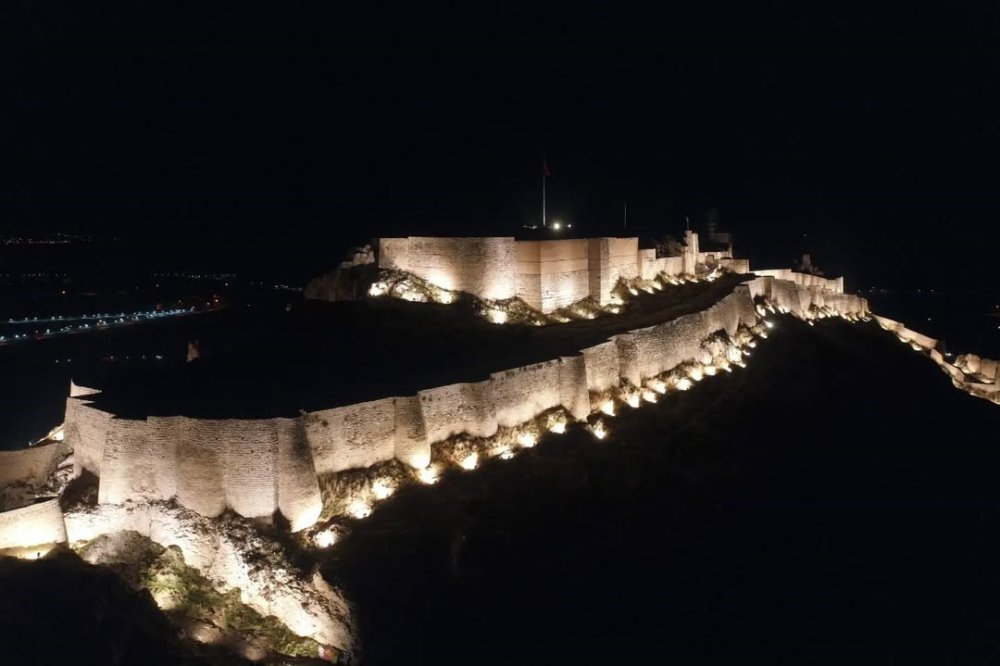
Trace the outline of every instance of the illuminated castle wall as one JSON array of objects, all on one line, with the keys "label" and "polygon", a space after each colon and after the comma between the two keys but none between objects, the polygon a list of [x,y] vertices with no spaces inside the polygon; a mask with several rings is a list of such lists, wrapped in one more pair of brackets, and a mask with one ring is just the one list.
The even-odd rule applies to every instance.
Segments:
[{"label": "illuminated castle wall", "polygon": [[[827,306],[843,314],[866,314],[866,301],[813,284],[763,277],[739,285],[711,307],[661,324],[624,333],[572,355],[494,373],[482,381],[460,383],[418,391],[416,395],[392,397],[304,414],[297,418],[246,420],[203,420],[179,416],[123,419],[96,408],[92,395],[75,395],[68,398],[65,423],[66,443],[75,449],[78,472],[85,469],[99,476],[99,503],[119,504],[129,501],[173,499],[204,516],[216,516],[227,508],[247,517],[269,516],[279,510],[297,531],[314,523],[323,507],[317,476],[367,466],[395,458],[420,469],[430,461],[432,444],[463,433],[479,437],[492,436],[499,427],[519,425],[554,407],[563,407],[579,419],[596,409],[589,396],[617,386],[624,379],[636,384],[698,357],[702,341],[721,330],[733,334],[739,325],[753,325],[758,319],[752,297],[764,295],[796,315],[806,316],[811,306]],[[580,260],[571,253],[561,261]]]},{"label": "illuminated castle wall", "polygon": [[64,442],[52,442],[47,444],[30,447],[25,449],[10,451],[0,451],[0,488],[13,483],[24,482],[37,484],[43,482],[52,472],[69,451],[68,445]]},{"label": "illuminated castle wall", "polygon": [[698,234],[688,231],[685,237],[685,247],[682,256],[657,258],[653,249],[640,250],[637,237],[619,238],[612,237],[553,240],[516,240],[512,237],[466,238],[440,238],[424,237],[380,238],[379,243],[379,266],[408,272],[446,289],[464,291],[486,299],[499,300],[517,297],[546,314],[590,296],[603,306],[609,302],[612,291],[620,278],[653,277],[662,273],[670,275],[695,274],[697,265],[717,263],[739,273],[750,272],[747,261],[733,260],[729,252],[699,252]]},{"label": "illuminated castle wall", "polygon": [[63,516],[58,499],[52,499],[16,509],[0,513],[0,550],[16,549],[35,550],[34,556],[45,554],[53,544],[67,542],[67,534]]}]

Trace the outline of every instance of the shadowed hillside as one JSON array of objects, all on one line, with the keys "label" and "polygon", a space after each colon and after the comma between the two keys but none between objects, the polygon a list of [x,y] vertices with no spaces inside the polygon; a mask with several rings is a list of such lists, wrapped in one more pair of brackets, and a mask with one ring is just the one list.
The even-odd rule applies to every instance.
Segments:
[{"label": "shadowed hillside", "polygon": [[1000,515],[995,473],[1000,457],[990,437],[1000,424],[997,407],[957,391],[935,366],[875,327],[824,321],[814,328],[782,316],[773,336],[755,350],[748,369],[705,381],[692,390],[611,420],[612,437],[599,443],[580,430],[548,439],[509,462],[493,461],[471,474],[452,473],[434,487],[408,488],[383,505],[336,549],[324,572],[343,586],[358,607],[366,663],[506,664],[717,663],[984,663],[998,658],[995,562],[1000,552],[994,530]]}]

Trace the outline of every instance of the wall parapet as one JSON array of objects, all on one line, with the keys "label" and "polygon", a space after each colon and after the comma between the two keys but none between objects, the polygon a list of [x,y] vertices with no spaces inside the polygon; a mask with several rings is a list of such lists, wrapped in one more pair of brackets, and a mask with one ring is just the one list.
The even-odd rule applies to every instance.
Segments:
[{"label": "wall parapet", "polygon": [[67,542],[67,534],[62,512],[57,498],[43,501],[27,506],[0,513],[0,550],[34,550],[36,557],[47,552],[53,545]]},{"label": "wall parapet", "polygon": [[51,442],[21,449],[6,451],[0,451],[0,488],[16,483],[23,483],[35,485],[44,483],[72,448],[64,440]]},{"label": "wall parapet", "polygon": [[613,237],[537,240],[516,240],[512,237],[462,238],[410,237],[379,239],[378,267],[407,272],[447,291],[463,291],[488,300],[502,300],[517,297],[543,313],[550,313],[589,297],[600,305],[607,305],[611,300],[611,293],[620,279],[651,279],[660,274],[671,275],[695,274],[700,266],[719,266],[743,273],[750,272],[747,260],[734,261],[730,252],[700,252],[697,233],[687,231],[682,256],[657,258],[655,249],[639,249],[638,237]]},{"label": "wall parapet", "polygon": [[754,269],[753,273],[759,276],[766,277],[772,277],[781,280],[792,282],[800,286],[813,287],[817,287],[841,294],[844,294],[844,284],[843,277],[833,278],[827,278],[813,274],[797,272],[791,269]]},{"label": "wall parapet", "polygon": [[759,320],[753,297],[765,296],[797,316],[809,316],[814,307],[861,314],[868,310],[865,299],[770,277],[760,277],[742,284],[708,308],[653,326],[626,332],[567,356],[493,373],[486,380],[424,389],[414,395],[391,397],[304,414],[294,419],[206,420],[183,417],[149,417],[143,420],[122,419],[93,407],[91,394],[67,399],[66,428],[68,442],[77,450],[77,471],[86,469],[100,476],[99,501],[116,505],[132,499],[176,500],[203,515],[214,516],[229,508],[247,517],[267,516],[279,509],[297,531],[314,523],[323,507],[317,476],[398,459],[418,469],[430,463],[432,444],[460,434],[484,437],[528,421],[551,408],[562,407],[579,419],[591,411],[590,395],[619,386],[623,381],[637,385],[687,361],[698,361],[702,341],[721,331],[732,336],[740,325],[752,326]]}]

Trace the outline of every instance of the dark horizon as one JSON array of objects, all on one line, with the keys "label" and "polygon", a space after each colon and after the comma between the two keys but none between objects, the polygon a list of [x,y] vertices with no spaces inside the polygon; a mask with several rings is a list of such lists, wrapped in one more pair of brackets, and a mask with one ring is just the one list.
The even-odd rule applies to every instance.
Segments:
[{"label": "dark horizon", "polygon": [[[132,237],[138,245],[233,244],[265,261],[270,247],[282,248],[278,263],[316,254],[314,243],[329,244],[331,269],[349,246],[383,234],[512,234],[540,217],[541,154],[549,161],[549,214],[572,220],[580,234],[682,234],[685,214],[701,229],[707,209],[718,208],[721,228],[736,234],[738,252],[768,267],[787,264],[806,251],[830,274],[845,274],[854,286],[953,288],[991,280],[988,262],[958,258],[997,243],[998,72],[997,11],[989,5],[945,14],[839,7],[836,14],[817,9],[700,9],[642,12],[565,3],[484,9],[410,7],[402,2],[363,8],[247,5],[234,14],[216,8],[124,6],[99,16],[67,2],[10,11],[7,121],[0,132],[5,157],[0,188],[0,231],[10,233],[69,231]],[[624,202],[629,204],[629,228],[621,226]]]}]

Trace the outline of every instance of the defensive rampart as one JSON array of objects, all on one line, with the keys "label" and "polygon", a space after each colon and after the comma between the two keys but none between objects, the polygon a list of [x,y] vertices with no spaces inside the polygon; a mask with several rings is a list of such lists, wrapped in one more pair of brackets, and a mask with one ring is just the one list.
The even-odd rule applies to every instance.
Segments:
[{"label": "defensive rampart", "polygon": [[518,241],[511,237],[465,238],[404,237],[379,239],[379,267],[409,272],[442,288],[467,292],[482,298],[497,300],[518,297],[536,309],[548,313],[588,297],[603,305],[609,304],[612,291],[619,280],[640,277],[650,279],[660,274],[675,275],[696,273],[699,265],[719,265],[741,273],[750,271],[747,260],[733,260],[728,252],[700,252],[697,233],[686,233],[684,250],[681,256],[656,258],[656,250],[640,250],[637,237],[618,238],[610,237],[582,239],[530,240]]},{"label": "defensive rampart", "polygon": [[497,300],[513,298],[516,294],[516,273],[517,256],[514,237],[456,238],[422,237],[407,237],[403,238],[382,238],[379,242],[379,266],[407,271],[446,289],[468,292],[484,298]]},{"label": "defensive rampart", "polygon": [[0,488],[14,483],[40,484],[44,482],[70,451],[69,444],[63,442],[51,442],[13,451],[0,451]]},{"label": "defensive rampart", "polygon": [[397,396],[309,413],[294,419],[204,420],[181,417],[152,417],[140,420],[118,418],[95,407],[92,394],[68,398],[65,428],[67,443],[77,451],[77,469],[91,471],[100,478],[99,502],[118,505],[129,500],[175,500],[204,516],[216,516],[228,508],[246,517],[269,516],[279,510],[297,531],[316,522],[322,505],[317,476],[372,465],[396,458],[419,469],[429,463],[432,444],[459,434],[488,438],[500,428],[519,425],[554,407],[563,407],[579,419],[595,408],[589,396],[619,386],[623,379],[636,385],[688,361],[699,361],[702,341],[719,332],[733,334],[740,325],[754,325],[758,317],[753,298],[761,295],[798,316],[809,317],[814,308],[828,308],[842,313],[867,314],[867,305],[863,298],[763,276],[740,285],[711,307],[661,324],[624,333],[568,356],[494,373],[482,381],[453,384],[419,391],[413,396]]},{"label": "defensive rampart", "polygon": [[67,542],[67,533],[58,499],[52,499],[9,511],[0,513],[0,551],[15,549],[20,550],[35,550],[37,555],[47,552],[52,545]]}]

